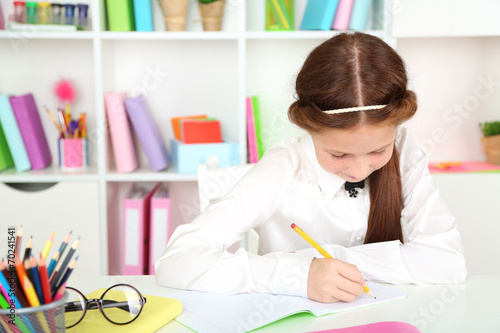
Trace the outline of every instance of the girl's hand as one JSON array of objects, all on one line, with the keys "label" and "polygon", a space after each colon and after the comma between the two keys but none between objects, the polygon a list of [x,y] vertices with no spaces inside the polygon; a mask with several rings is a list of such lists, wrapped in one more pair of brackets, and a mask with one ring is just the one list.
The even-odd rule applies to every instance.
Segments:
[{"label": "girl's hand", "polygon": [[326,258],[322,259],[318,258],[314,258],[311,264],[308,277],[308,287],[307,285],[308,298],[323,303],[330,303],[340,301],[350,302],[354,301],[356,297],[363,294],[363,285],[365,285],[364,279],[356,266],[344,262],[337,259]]}]

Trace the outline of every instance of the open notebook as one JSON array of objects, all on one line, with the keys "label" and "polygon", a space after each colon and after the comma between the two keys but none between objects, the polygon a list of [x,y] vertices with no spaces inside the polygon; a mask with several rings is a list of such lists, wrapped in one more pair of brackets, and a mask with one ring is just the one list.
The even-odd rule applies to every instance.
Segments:
[{"label": "open notebook", "polygon": [[198,332],[208,333],[215,332],[246,332],[300,312],[309,312],[316,316],[338,313],[389,302],[406,298],[406,294],[392,288],[368,281],[367,285],[378,299],[374,299],[366,293],[358,297],[351,303],[341,302],[326,304],[313,301],[306,298],[300,297],[262,293],[249,293],[233,295],[225,295],[193,291],[181,292],[169,295],[169,297],[180,300],[183,305],[184,311],[174,320]]}]

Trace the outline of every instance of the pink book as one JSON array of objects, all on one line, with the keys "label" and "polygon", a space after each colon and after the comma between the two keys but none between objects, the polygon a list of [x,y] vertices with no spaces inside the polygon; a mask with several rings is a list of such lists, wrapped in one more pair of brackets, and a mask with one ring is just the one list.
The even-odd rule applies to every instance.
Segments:
[{"label": "pink book", "polygon": [[419,329],[413,325],[408,323],[403,322],[391,321],[387,321],[385,322],[379,322],[357,326],[319,331],[309,332],[312,333],[361,333],[365,332],[374,333],[421,333]]},{"label": "pink book", "polygon": [[149,192],[140,188],[133,184],[129,192],[123,201],[123,231],[122,254],[122,275],[146,275],[148,270],[149,256],[149,239],[150,201],[154,190]]},{"label": "pink book", "polygon": [[32,169],[42,169],[48,166],[52,161],[52,157],[41,121],[40,116],[32,93],[21,96],[10,97],[10,103],[17,122]]},{"label": "pink book", "polygon": [[149,270],[150,275],[155,275],[155,262],[164,253],[168,241],[172,233],[171,218],[171,209],[170,211],[171,201],[168,193],[167,188],[160,183],[156,187],[151,199],[150,210],[150,224]]},{"label": "pink book", "polygon": [[257,141],[255,125],[254,118],[252,102],[252,98],[247,96],[246,103],[247,129],[247,146],[249,159],[249,163],[257,163],[259,159],[258,154]]},{"label": "pink book", "polygon": [[349,29],[349,24],[352,10],[354,2],[354,0],[339,0],[336,12],[334,18],[332,26],[332,30],[345,30]]},{"label": "pink book", "polygon": [[122,173],[131,172],[137,169],[139,166],[136,149],[129,120],[124,105],[124,95],[120,93],[109,93],[105,95],[105,101],[108,123],[114,155],[115,163],[117,172]]}]

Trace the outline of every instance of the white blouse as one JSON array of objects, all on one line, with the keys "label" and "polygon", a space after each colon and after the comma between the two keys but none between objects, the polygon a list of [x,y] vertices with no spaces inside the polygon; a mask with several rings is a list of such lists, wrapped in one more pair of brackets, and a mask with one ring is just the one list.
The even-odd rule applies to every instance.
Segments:
[{"label": "white blouse", "polygon": [[[174,288],[206,291],[229,294],[245,292],[265,292],[307,297],[307,279],[312,257],[323,257],[290,227],[293,222],[334,257],[357,266],[365,279],[396,284],[455,283],[463,282],[467,274],[461,238],[457,230],[457,222],[449,211],[429,173],[427,158],[411,137],[405,127],[399,127],[396,136],[396,146],[400,154],[400,164],[403,188],[404,207],[401,218],[404,245],[398,240],[367,244],[363,244],[366,233],[370,202],[369,184],[359,191],[357,198],[350,197],[344,187],[343,179],[322,169],[316,159],[312,139],[309,135],[285,141],[270,148],[259,162],[248,172],[224,198],[213,203],[191,223],[179,226],[173,234],[163,255],[156,261],[156,280],[158,284]],[[259,254],[252,254],[242,248],[231,254],[227,248],[241,239],[242,235],[253,227],[259,235]]]}]

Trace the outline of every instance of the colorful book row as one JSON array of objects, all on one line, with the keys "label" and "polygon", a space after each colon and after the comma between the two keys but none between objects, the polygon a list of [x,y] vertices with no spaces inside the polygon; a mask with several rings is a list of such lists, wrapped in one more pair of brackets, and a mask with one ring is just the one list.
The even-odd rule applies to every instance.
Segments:
[{"label": "colorful book row", "polygon": [[108,29],[110,31],[154,31],[152,8],[152,1],[138,0],[106,0],[106,6]]},{"label": "colorful book row", "polygon": [[22,96],[16,96],[0,95],[0,170],[15,166],[16,170],[21,172],[33,169],[43,169],[52,163],[52,157],[38,111],[33,95],[30,93]]},{"label": "colorful book row", "polygon": [[252,96],[246,98],[247,134],[247,141],[248,159],[249,163],[257,163],[264,153],[264,147],[263,143],[260,116],[260,111],[258,97],[256,96]]},{"label": "colorful book row", "polygon": [[155,121],[145,98],[141,95],[127,98],[125,94],[113,92],[105,95],[105,103],[108,122],[117,173],[123,173],[135,171],[139,166],[139,162],[135,142],[132,133],[132,126],[148,159],[150,167],[154,171],[159,171],[167,168],[169,164],[169,156],[159,128]]},{"label": "colorful book row", "polygon": [[372,0],[308,0],[300,29],[303,30],[362,30],[366,29],[369,15],[372,4]]}]

